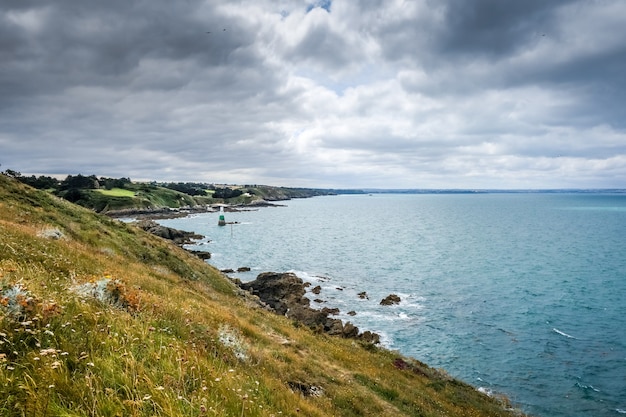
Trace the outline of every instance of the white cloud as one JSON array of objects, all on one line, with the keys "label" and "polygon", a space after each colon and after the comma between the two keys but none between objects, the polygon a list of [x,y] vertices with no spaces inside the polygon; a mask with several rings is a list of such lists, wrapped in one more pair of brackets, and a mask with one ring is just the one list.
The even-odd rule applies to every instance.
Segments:
[{"label": "white cloud", "polygon": [[626,116],[622,101],[625,89],[626,54],[622,44],[626,6],[619,0],[596,2],[568,0],[551,3],[528,1],[499,9],[479,0],[463,2],[394,1],[327,2],[312,8],[308,1],[205,2],[199,0],[175,5],[166,1],[117,3],[59,1],[41,8],[13,2],[0,7],[0,131],[0,164],[22,172],[94,174],[147,179],[342,187],[532,188],[539,187],[621,187],[626,179]]}]

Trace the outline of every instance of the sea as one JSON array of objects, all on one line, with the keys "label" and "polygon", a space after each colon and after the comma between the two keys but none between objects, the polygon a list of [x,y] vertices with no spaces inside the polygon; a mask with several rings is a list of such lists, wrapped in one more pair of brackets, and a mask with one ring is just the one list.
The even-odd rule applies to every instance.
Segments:
[{"label": "sea", "polygon": [[[426,363],[491,394],[506,395],[514,405],[530,415],[548,417],[626,416],[626,193],[593,192],[527,193],[409,194],[338,195],[285,201],[283,206],[225,214],[227,226],[218,226],[218,213],[193,214],[188,217],[158,221],[163,225],[196,232],[206,237],[189,248],[211,252],[209,263],[220,269],[250,267],[251,271],[229,275],[251,282],[260,272],[292,272],[321,290],[320,295],[309,294],[313,307],[337,307],[342,312],[337,317],[380,335],[383,346]],[[399,305],[383,306],[379,302],[392,292],[401,298]]]}]

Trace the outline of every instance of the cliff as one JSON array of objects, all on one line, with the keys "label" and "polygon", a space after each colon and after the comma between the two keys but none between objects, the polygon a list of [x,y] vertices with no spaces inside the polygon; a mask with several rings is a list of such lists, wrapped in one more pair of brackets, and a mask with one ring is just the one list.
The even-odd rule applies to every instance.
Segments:
[{"label": "cliff", "polygon": [[260,307],[254,297],[236,287],[222,273],[170,242],[134,226],[116,221],[0,175],[0,416],[196,416],[200,415],[245,416],[508,416],[516,414],[506,409],[506,402],[478,393],[474,388],[420,362],[362,341],[324,335]]}]

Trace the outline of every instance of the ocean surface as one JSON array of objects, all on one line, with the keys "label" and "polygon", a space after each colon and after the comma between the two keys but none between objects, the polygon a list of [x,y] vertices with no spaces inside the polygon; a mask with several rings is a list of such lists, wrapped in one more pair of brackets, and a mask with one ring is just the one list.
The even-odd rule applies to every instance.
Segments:
[{"label": "ocean surface", "polygon": [[[485,391],[506,394],[515,405],[531,415],[547,417],[617,416],[626,414],[626,194],[580,193],[496,194],[399,194],[345,195],[286,201],[286,207],[261,208],[257,211],[226,213],[226,220],[240,223],[219,228],[217,212],[159,222],[165,225],[204,234],[207,238],[191,248],[212,252],[210,263],[221,269],[251,266],[252,272],[232,274],[247,282],[265,271],[292,272],[323,289],[319,295],[308,296],[326,301],[315,305],[341,308],[340,318],[381,334],[384,345],[438,368]],[[380,306],[380,300],[393,292],[403,299],[398,306]],[[358,293],[366,290],[370,299],[359,299]],[[345,314],[352,310],[358,312],[354,318]]]}]

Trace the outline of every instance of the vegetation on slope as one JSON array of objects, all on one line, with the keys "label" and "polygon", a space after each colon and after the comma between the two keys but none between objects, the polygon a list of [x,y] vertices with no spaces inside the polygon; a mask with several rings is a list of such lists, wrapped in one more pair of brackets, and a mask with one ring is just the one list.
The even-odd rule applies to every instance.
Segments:
[{"label": "vegetation on slope", "polygon": [[[128,178],[113,178],[79,175],[69,175],[61,181],[49,176],[24,176],[20,172],[8,169],[3,174],[38,189],[44,189],[59,197],[97,212],[107,212],[123,210],[148,210],[205,206],[209,204],[224,203],[236,205],[242,205],[254,203],[260,200],[273,201],[336,194],[336,190],[278,187],[257,185],[231,186],[189,182],[168,183],[144,182],[133,182]],[[358,190],[343,190],[347,193],[358,193]]]},{"label": "vegetation on slope", "polygon": [[135,227],[102,216],[44,192],[29,187],[0,174],[0,415],[7,416],[332,416],[507,416],[502,403],[417,361],[401,357],[396,353],[348,340],[316,334],[256,305],[215,269],[180,248]]}]

